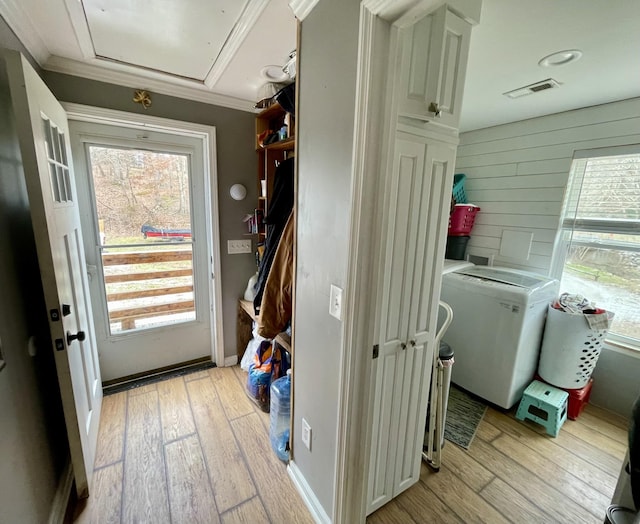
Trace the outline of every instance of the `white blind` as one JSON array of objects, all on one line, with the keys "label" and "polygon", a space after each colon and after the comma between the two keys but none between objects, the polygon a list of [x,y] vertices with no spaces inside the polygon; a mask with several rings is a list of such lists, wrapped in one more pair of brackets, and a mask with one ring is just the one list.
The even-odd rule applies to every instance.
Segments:
[{"label": "white blind", "polygon": [[631,155],[597,157],[575,160],[572,165],[571,182],[566,194],[564,215],[566,228],[568,221],[586,222],[597,221],[613,221],[620,224],[622,229],[626,229],[633,224],[640,225],[640,153]]}]

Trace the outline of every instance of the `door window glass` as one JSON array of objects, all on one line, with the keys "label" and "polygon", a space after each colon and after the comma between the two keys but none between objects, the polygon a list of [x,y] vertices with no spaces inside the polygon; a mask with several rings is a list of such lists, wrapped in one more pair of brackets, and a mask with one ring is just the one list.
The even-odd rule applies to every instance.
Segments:
[{"label": "door window glass", "polygon": [[195,320],[193,273],[193,239],[191,231],[191,209],[189,155],[90,145],[88,149],[97,215],[98,235],[100,245],[110,330],[112,334]]}]

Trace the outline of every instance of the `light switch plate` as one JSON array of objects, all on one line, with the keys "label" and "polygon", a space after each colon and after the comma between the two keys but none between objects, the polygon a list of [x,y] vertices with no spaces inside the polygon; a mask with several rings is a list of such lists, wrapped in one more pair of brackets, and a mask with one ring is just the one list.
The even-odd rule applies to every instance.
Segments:
[{"label": "light switch plate", "polygon": [[228,240],[228,254],[235,254],[252,253],[252,243],[250,239],[242,240]]},{"label": "light switch plate", "polygon": [[310,426],[308,422],[302,417],[302,441],[306,448],[311,452],[311,439],[312,431]]},{"label": "light switch plate", "polygon": [[330,315],[331,315],[339,320],[342,320],[342,289],[332,284],[330,292],[330,302],[329,311]]}]

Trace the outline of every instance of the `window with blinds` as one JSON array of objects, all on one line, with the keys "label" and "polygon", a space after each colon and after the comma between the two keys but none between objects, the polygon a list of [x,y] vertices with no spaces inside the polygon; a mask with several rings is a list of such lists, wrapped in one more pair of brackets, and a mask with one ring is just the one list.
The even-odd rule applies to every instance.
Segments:
[{"label": "window with blinds", "polygon": [[561,281],[561,292],[579,293],[615,315],[610,331],[610,341],[621,343],[640,350],[640,145],[587,151],[575,153],[564,202],[560,231],[554,252],[554,260],[552,271]]}]

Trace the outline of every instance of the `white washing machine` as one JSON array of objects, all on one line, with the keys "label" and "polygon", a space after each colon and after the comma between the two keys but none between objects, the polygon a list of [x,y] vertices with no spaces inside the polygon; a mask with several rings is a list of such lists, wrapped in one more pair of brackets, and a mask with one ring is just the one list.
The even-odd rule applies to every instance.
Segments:
[{"label": "white washing machine", "polygon": [[490,402],[507,409],[519,401],[524,390],[533,378],[536,372],[547,307],[557,296],[559,289],[559,281],[532,273],[500,267],[474,266],[443,275],[441,299],[449,304],[453,311],[453,321],[442,339],[451,346],[455,354],[455,364],[452,369],[452,382]]}]

